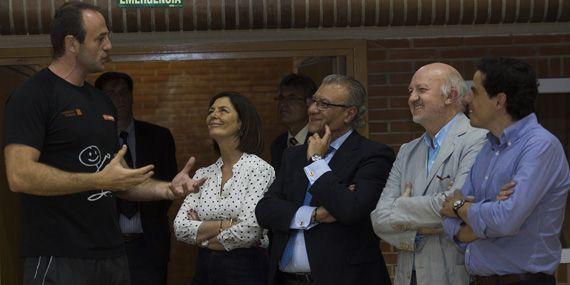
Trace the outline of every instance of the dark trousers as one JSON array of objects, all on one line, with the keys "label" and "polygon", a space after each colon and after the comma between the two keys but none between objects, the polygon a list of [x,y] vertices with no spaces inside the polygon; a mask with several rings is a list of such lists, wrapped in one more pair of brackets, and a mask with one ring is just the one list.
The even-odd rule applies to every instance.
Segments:
[{"label": "dark trousers", "polygon": [[278,271],[280,272],[277,273],[276,284],[281,285],[312,285],[314,284],[314,280],[310,276],[310,274],[306,275],[298,275],[290,273],[286,273]]},{"label": "dark trousers", "polygon": [[196,285],[263,285],[267,284],[268,264],[268,257],[266,249],[258,248],[241,248],[228,251],[217,251],[201,248],[198,253],[194,278],[191,284]]},{"label": "dark trousers", "polygon": [[50,284],[65,285],[99,285],[103,284],[110,285],[130,285],[127,260],[125,256],[115,258],[95,259],[87,259],[48,256],[30,257],[24,259],[24,268],[23,285],[46,285]]},{"label": "dark trousers", "polygon": [[[533,274],[517,274],[509,275],[516,277],[514,278],[501,278],[497,276],[487,277],[480,277],[474,276],[471,281],[469,285],[556,285],[556,281],[554,276],[549,274],[539,273],[535,273]],[[516,278],[518,276],[524,276],[520,278]]]},{"label": "dark trousers", "polygon": [[125,247],[127,255],[131,282],[134,285],[165,285],[167,278],[167,265],[152,259],[149,247],[146,243],[144,238],[141,235],[141,238],[129,241],[125,241]]}]

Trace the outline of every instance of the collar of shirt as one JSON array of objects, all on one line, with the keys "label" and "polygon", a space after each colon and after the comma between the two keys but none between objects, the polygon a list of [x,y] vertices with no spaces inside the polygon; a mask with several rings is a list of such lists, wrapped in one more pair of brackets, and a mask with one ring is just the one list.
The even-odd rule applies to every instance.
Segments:
[{"label": "collar of shirt", "polygon": [[307,123],[296,135],[292,135],[289,131],[287,141],[288,141],[293,137],[295,138],[298,143],[298,145],[300,145],[304,144],[307,137],[308,131],[308,125]]},{"label": "collar of shirt", "polygon": [[330,143],[330,147],[332,147],[333,148],[332,153],[336,152],[347,139],[353,131],[354,130],[350,129],[349,130],[339,137],[332,142]]},{"label": "collar of shirt", "polygon": [[423,139],[424,141],[427,145],[430,150],[438,150],[441,145],[441,144],[446,136],[447,133],[455,121],[458,116],[458,114],[457,114],[444,126],[440,129],[438,133],[436,134],[432,145],[432,140],[427,132],[424,133]]},{"label": "collar of shirt", "polygon": [[[128,133],[128,140],[129,144],[135,141],[135,134],[134,121],[133,119],[127,128],[124,131]],[[123,143],[122,140],[121,143]]]},{"label": "collar of shirt", "polygon": [[505,147],[505,145],[510,145],[524,134],[526,128],[534,126],[538,123],[535,113],[532,113],[515,122],[506,128],[504,130],[500,138],[498,138],[490,132],[487,134],[487,138],[490,142],[492,150],[501,149]]},{"label": "collar of shirt", "polygon": [[[242,153],[241,157],[239,159],[232,167],[232,171],[234,174],[239,167],[245,160],[246,156],[246,153]],[[220,169],[221,170],[222,165],[223,167],[223,162],[221,156],[220,156],[214,164],[216,169]]]}]

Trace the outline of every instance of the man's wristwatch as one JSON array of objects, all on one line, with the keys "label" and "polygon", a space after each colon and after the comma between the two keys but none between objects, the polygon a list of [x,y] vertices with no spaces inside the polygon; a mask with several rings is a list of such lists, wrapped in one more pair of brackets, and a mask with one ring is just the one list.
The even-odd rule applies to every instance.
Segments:
[{"label": "man's wristwatch", "polygon": [[453,202],[453,204],[452,208],[457,217],[460,218],[459,214],[458,212],[460,208],[464,205],[466,201],[464,200],[457,200]]},{"label": "man's wristwatch", "polygon": [[318,154],[313,154],[311,157],[311,162],[315,162],[322,159],[322,156]]}]

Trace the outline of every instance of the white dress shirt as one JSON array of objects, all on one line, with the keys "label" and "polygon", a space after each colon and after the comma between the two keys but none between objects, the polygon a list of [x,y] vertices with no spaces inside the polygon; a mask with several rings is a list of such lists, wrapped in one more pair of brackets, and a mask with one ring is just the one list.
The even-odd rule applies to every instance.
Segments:
[{"label": "white dress shirt", "polygon": [[[233,176],[224,184],[223,190],[221,190],[222,174],[221,170],[223,163],[220,157],[213,165],[198,169],[194,175],[194,179],[199,179],[203,177],[209,177],[197,193],[191,193],[185,199],[174,221],[174,230],[177,239],[190,244],[196,244],[198,229],[202,221],[232,219],[236,222],[233,226],[224,230],[217,236],[219,241],[227,251],[237,248],[247,248],[257,246],[267,246],[267,239],[262,228],[258,225],[254,211],[257,204],[272,183],[275,177],[274,168],[256,155],[244,153],[232,169]],[[186,215],[190,209],[196,211],[201,221],[190,220]]]},{"label": "white dress shirt", "polygon": [[307,124],[295,135],[294,135],[290,132],[288,132],[288,136],[287,140],[288,146],[292,146],[293,145],[289,145],[291,138],[295,138],[295,139],[297,142],[296,146],[297,145],[303,145],[305,142],[307,138],[308,132],[308,124]]}]

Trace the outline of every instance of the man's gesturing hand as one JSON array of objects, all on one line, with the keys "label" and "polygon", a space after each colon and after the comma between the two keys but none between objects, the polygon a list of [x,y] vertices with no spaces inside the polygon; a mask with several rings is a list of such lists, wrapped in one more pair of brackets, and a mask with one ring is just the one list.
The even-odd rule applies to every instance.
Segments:
[{"label": "man's gesturing hand", "polygon": [[195,157],[190,157],[185,166],[174,178],[171,182],[169,186],[170,191],[169,195],[171,200],[178,198],[183,197],[190,193],[196,193],[200,190],[200,186],[204,184],[208,177],[204,177],[199,179],[192,179],[189,174],[193,167],[195,162]]},{"label": "man's gesturing hand", "polygon": [[133,169],[126,167],[126,163],[124,161],[124,156],[127,150],[127,148],[124,144],[121,149],[117,152],[115,156],[101,171],[97,173],[98,177],[97,180],[101,189],[116,191],[123,191],[128,190],[144,182],[154,174],[153,170],[155,166],[149,165],[139,168]]}]

